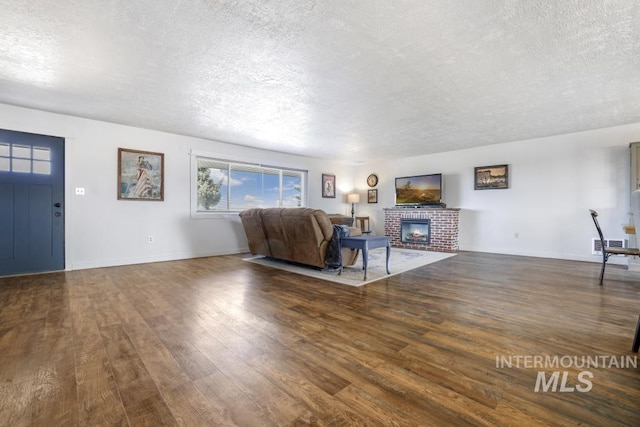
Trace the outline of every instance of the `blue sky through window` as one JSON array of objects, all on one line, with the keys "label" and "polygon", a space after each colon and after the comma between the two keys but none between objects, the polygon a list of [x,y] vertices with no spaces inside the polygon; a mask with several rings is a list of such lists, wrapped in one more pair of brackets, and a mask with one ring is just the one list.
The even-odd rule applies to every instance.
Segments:
[{"label": "blue sky through window", "polygon": [[[199,167],[208,167],[210,179],[215,183],[221,183],[220,192],[222,196],[220,200],[211,210],[224,210],[237,211],[254,207],[298,207],[302,205],[303,172],[247,165],[239,165],[231,164],[230,173],[227,164],[218,161],[201,159]],[[282,171],[282,189],[280,185],[280,175]]]}]

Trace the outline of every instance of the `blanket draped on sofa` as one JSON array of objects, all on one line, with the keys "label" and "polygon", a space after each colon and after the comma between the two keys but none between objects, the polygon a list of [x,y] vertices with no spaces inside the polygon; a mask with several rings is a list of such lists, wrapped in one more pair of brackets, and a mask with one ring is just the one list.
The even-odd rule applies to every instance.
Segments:
[{"label": "blanket draped on sofa", "polygon": [[335,224],[337,225],[333,225],[333,233],[332,238],[329,244],[327,251],[326,263],[328,268],[335,269],[342,267],[343,263],[342,257],[341,238],[350,236],[350,231],[348,226],[344,225],[339,225]]}]

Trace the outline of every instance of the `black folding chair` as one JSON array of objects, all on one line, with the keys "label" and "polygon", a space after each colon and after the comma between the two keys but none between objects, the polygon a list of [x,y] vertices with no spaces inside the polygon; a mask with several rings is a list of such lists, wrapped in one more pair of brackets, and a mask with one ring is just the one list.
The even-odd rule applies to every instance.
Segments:
[{"label": "black folding chair", "polygon": [[640,347],[640,317],[639,315],[637,324],[632,347],[632,351],[637,353],[639,351]]},{"label": "black folding chair", "polygon": [[602,266],[599,281],[599,285],[603,285],[603,279],[606,263],[608,259],[611,255],[617,255],[640,256],[640,248],[629,248],[607,247],[605,244],[605,240],[597,219],[598,213],[595,211],[590,209],[591,216],[596,227],[601,242],[602,254],[603,257],[602,262]]}]

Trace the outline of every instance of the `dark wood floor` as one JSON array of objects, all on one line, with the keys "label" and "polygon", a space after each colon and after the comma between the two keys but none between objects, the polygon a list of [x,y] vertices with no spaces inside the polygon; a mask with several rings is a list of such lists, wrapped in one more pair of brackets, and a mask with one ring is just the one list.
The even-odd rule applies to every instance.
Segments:
[{"label": "dark wood floor", "polygon": [[[455,257],[358,288],[311,279],[242,261],[240,255],[0,279],[0,426],[182,425],[186,426],[387,425],[399,426],[506,425],[640,425],[640,368],[591,367],[590,391],[587,382],[577,380],[581,367],[498,366],[497,360],[544,356],[603,356],[609,360],[634,360],[630,345],[640,307],[640,276],[613,265],[608,269],[603,287],[597,286],[599,264],[462,252]],[[553,391],[553,371],[568,371],[568,380]],[[543,373],[548,388],[534,392],[539,371]]]}]

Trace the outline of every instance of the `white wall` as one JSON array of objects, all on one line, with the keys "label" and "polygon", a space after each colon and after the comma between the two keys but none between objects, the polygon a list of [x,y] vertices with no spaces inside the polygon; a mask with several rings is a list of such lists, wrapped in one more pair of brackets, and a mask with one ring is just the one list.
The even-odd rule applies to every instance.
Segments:
[{"label": "white wall", "polygon": [[[383,208],[394,204],[394,177],[439,172],[444,174],[444,200],[448,207],[461,207],[460,226],[460,249],[464,250],[593,261],[598,262],[600,257],[591,255],[591,238],[597,236],[588,208],[598,210],[600,223],[607,238],[627,238],[620,225],[629,223],[630,167],[629,143],[640,140],[640,123],[625,126],[495,145],[433,155],[419,156],[392,162],[382,161],[361,167],[357,171],[356,180],[359,191],[364,195],[367,189],[365,181],[369,173],[375,172],[380,176],[378,204],[359,204],[357,213],[372,216],[376,233],[383,233]],[[474,166],[509,164],[510,188],[505,190],[474,190],[473,181]],[[611,258],[611,263],[624,261]]]},{"label": "white wall", "polygon": [[[245,252],[248,246],[238,215],[225,215],[212,219],[190,219],[190,153],[192,149],[210,152],[223,158],[247,160],[290,165],[309,170],[309,205],[333,213],[348,213],[344,193],[350,191],[353,181],[353,170],[343,164],[297,156],[290,156],[268,151],[251,149],[229,144],[27,109],[0,104],[0,128],[65,137],[65,249],[67,269],[79,269]],[[117,200],[117,147],[165,153],[165,198],[164,202]],[[337,198],[324,200],[320,195],[322,172],[336,174]],[[85,187],[86,196],[75,196],[75,187]],[[154,236],[154,243],[148,243],[148,236]]]},{"label": "white wall", "polygon": [[[608,238],[625,238],[621,225],[629,222],[629,142],[640,141],[640,124],[496,145],[440,154],[419,156],[390,162],[385,160],[358,166],[246,148],[229,144],[21,108],[0,104],[0,128],[66,137],[65,213],[66,261],[68,270],[244,252],[247,248],[244,234],[236,214],[212,219],[190,219],[190,149],[208,151],[224,158],[245,159],[291,165],[309,170],[309,206],[333,213],[351,214],[344,196],[355,188],[361,193],[363,202],[356,206],[357,215],[370,215],[375,232],[383,234],[383,208],[394,204],[394,177],[442,172],[445,180],[444,199],[448,206],[461,208],[460,249],[466,250],[594,261],[600,260],[590,252],[591,238],[597,236],[587,209],[599,210],[601,224]],[[117,147],[165,152],[165,202],[117,201]],[[473,190],[473,167],[508,163],[510,167],[510,188],[506,190]],[[335,173],[338,194],[335,199],[321,199],[321,173]],[[366,203],[366,177],[373,172],[379,175],[379,203]],[[75,187],[85,187],[86,196],[75,196]],[[154,236],[154,244],[147,243],[149,234]]]}]

